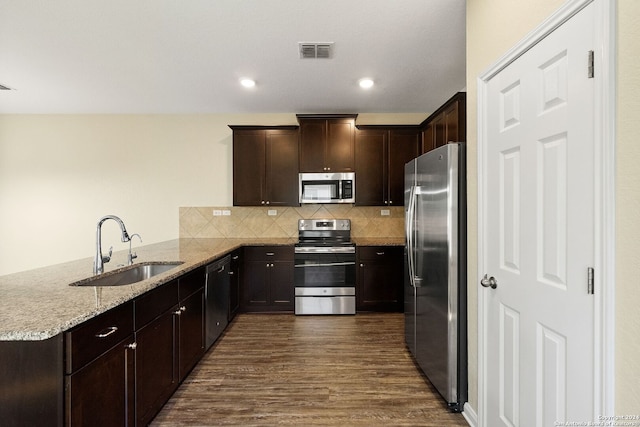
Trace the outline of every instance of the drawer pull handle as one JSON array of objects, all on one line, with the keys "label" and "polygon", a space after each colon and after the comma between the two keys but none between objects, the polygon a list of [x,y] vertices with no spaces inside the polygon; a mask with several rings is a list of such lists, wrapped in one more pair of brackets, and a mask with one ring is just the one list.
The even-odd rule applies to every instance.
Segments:
[{"label": "drawer pull handle", "polygon": [[268,252],[267,251],[266,256],[273,256],[276,254],[273,252]]},{"label": "drawer pull handle", "polygon": [[217,271],[217,273],[221,273],[225,270],[225,266],[224,265],[220,267]]},{"label": "drawer pull handle", "polygon": [[95,335],[98,338],[104,338],[109,336],[116,332],[118,329],[118,327],[114,326],[110,326],[112,327],[107,328]]},{"label": "drawer pull handle", "polygon": [[231,259],[236,260],[240,257],[236,255],[236,256],[231,257],[233,258]]},{"label": "drawer pull handle", "polygon": [[384,255],[384,251],[382,252],[376,252],[376,254],[380,256]]}]

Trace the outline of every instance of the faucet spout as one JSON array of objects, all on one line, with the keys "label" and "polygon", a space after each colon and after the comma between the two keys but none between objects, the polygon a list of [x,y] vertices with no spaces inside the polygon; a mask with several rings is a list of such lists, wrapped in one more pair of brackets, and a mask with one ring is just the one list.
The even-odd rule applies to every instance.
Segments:
[{"label": "faucet spout", "polygon": [[97,225],[96,234],[96,252],[94,260],[94,266],[93,271],[94,275],[102,274],[104,271],[104,263],[110,261],[111,250],[109,256],[103,257],[101,247],[101,228],[103,223],[109,219],[114,220],[118,223],[121,229],[122,234],[121,238],[122,242],[127,242],[131,240],[126,230],[126,228],[122,220],[118,217],[114,215],[106,215],[99,220]]}]

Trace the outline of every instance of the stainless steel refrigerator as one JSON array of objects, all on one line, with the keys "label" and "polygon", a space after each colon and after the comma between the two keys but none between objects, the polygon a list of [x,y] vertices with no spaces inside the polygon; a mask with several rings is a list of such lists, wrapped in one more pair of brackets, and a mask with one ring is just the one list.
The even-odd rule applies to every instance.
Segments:
[{"label": "stainless steel refrigerator", "polygon": [[405,226],[406,230],[405,271],[405,337],[407,345],[419,366],[453,411],[462,411],[467,398],[466,268],[466,205],[465,152],[463,143],[450,143],[420,156],[405,165]]}]

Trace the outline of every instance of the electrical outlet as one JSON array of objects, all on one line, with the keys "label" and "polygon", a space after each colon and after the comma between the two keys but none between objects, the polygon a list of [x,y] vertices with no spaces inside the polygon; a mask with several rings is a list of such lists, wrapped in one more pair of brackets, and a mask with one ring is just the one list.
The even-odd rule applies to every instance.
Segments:
[{"label": "electrical outlet", "polygon": [[231,215],[231,211],[227,209],[223,210],[222,211],[222,215],[225,216],[229,216]]},{"label": "electrical outlet", "polygon": [[277,216],[277,210],[271,209],[269,209],[268,212],[268,216]]},{"label": "electrical outlet", "polygon": [[390,210],[388,209],[381,209],[381,216],[389,216],[390,214]]},{"label": "electrical outlet", "polygon": [[213,216],[222,216],[222,210],[221,210],[215,209],[217,210],[213,210]]}]

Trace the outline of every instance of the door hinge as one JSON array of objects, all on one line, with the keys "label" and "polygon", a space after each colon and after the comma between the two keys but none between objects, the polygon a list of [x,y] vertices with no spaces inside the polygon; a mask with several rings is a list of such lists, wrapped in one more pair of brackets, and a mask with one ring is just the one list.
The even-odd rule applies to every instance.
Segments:
[{"label": "door hinge", "polygon": [[594,268],[590,267],[588,269],[588,294],[593,295],[594,293]]},{"label": "door hinge", "polygon": [[594,78],[594,51],[592,50],[590,50],[588,56],[588,78]]}]

